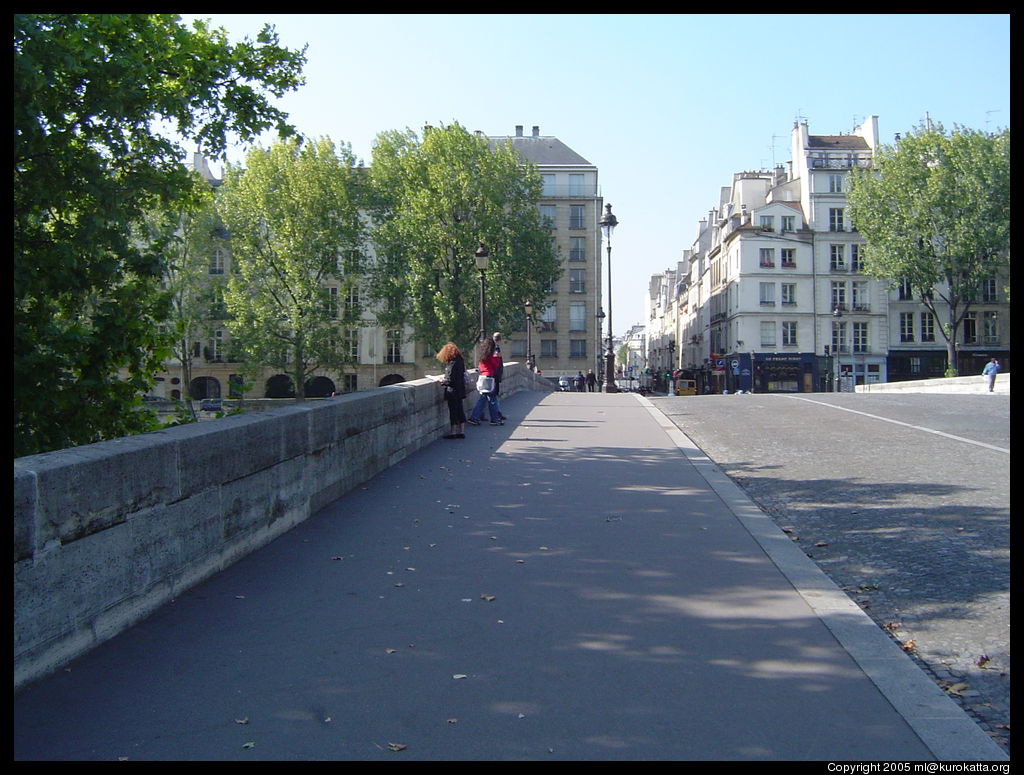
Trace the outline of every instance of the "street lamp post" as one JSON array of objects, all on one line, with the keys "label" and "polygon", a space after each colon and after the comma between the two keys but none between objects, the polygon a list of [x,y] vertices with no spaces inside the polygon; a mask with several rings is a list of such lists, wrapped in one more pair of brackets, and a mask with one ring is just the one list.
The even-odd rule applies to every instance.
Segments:
[{"label": "street lamp post", "polygon": [[834,326],[833,347],[835,362],[834,387],[834,392],[841,392],[841,364],[839,356],[840,343],[842,339],[841,321],[842,317],[842,310],[838,305],[833,311]]},{"label": "street lamp post", "polygon": [[533,305],[531,301],[527,301],[524,308],[526,316],[527,338],[527,366],[530,371],[534,371],[534,356],[532,350]]},{"label": "street lamp post", "polygon": [[608,203],[605,207],[606,211],[599,221],[600,226],[607,243],[608,269],[608,332],[607,339],[604,392],[609,393],[619,392],[614,377],[614,362],[612,316],[611,236],[618,223],[617,218],[612,214],[611,207]]},{"label": "street lamp post", "polygon": [[481,241],[475,253],[476,266],[479,271],[480,277],[480,308],[479,337],[478,341],[482,342],[486,337],[485,308],[485,272],[489,265],[489,252]]}]

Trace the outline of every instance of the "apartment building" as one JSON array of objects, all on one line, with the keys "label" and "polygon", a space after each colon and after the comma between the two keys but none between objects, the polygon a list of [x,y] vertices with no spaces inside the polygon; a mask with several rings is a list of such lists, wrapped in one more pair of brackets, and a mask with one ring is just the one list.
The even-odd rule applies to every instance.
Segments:
[{"label": "apartment building", "polygon": [[[794,123],[791,138],[792,161],[773,170],[735,173],[732,184],[721,189],[718,204],[698,226],[697,237],[680,266],[676,305],[663,308],[678,313],[678,321],[649,321],[657,331],[676,330],[676,366],[698,381],[700,389],[767,392],[851,391],[859,384],[943,375],[947,355],[936,322],[910,287],[871,278],[863,272],[862,239],[852,227],[845,199],[851,170],[870,166],[878,141],[877,117],[872,116],[849,135],[811,135],[806,121]],[[965,322],[957,355],[961,374],[977,373],[988,358],[1009,356],[1009,308],[998,280],[988,282]]]},{"label": "apartment building", "polygon": [[[593,369],[603,374],[601,320],[601,234],[597,224],[603,205],[598,188],[598,168],[553,136],[542,136],[537,125],[528,136],[519,125],[514,135],[490,137],[490,142],[509,142],[524,160],[536,166],[544,182],[540,212],[547,221],[564,263],[562,276],[552,283],[548,298],[534,301],[534,325],[529,337],[525,329],[506,333],[506,360],[525,360],[531,354],[544,375],[554,379]],[[306,394],[309,398],[371,388],[438,372],[435,354],[427,345],[412,340],[411,329],[389,330],[379,326],[358,284],[349,289],[327,282],[335,307],[353,306],[360,310],[361,324],[339,330],[339,345],[348,349],[352,362],[340,373],[322,372],[306,382]],[[181,380],[190,379],[188,394],[195,398],[240,397],[246,380],[240,364],[232,355],[227,327],[211,319],[208,336],[190,344],[191,366],[189,377],[184,377],[180,361],[168,361],[151,393],[161,398],[179,398],[186,394]],[[291,377],[268,368],[252,379],[244,396],[278,398],[292,395]],[[231,272],[230,250],[225,246],[212,254],[207,274],[212,285]],[[220,185],[204,157],[196,153],[190,164],[212,186]],[[373,261],[373,246],[367,243],[362,249],[365,259]]]},{"label": "apartment building", "polygon": [[508,143],[523,159],[536,167],[542,179],[541,215],[549,226],[563,262],[563,275],[553,283],[546,299],[534,300],[534,326],[528,337],[526,330],[507,332],[507,360],[525,360],[531,353],[542,374],[551,379],[593,369],[596,374],[603,374],[602,306],[601,269],[601,234],[598,223],[603,207],[598,180],[598,168],[556,137],[541,134],[539,126],[534,125],[529,135],[520,124],[512,136],[489,136],[490,143]]}]

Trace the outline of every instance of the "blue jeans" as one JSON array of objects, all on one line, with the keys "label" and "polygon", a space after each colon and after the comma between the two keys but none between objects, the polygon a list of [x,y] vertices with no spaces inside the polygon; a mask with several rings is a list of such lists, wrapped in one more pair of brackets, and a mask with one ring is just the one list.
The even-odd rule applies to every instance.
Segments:
[{"label": "blue jeans", "polygon": [[501,417],[496,394],[491,393],[489,394],[480,394],[480,395],[471,413],[470,418],[479,421],[482,417],[484,406],[489,404],[490,418],[492,422],[497,422]]}]

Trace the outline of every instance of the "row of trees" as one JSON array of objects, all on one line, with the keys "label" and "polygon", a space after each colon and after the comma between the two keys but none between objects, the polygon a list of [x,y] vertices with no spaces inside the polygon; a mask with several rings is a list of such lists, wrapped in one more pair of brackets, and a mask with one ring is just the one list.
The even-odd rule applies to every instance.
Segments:
[{"label": "row of trees", "polygon": [[[381,133],[374,145],[371,169],[361,168],[347,145],[336,146],[329,140],[286,140],[249,153],[243,166],[227,166],[223,182],[213,193],[213,211],[230,236],[232,272],[222,290],[228,328],[236,353],[251,366],[273,366],[289,372],[301,400],[307,379],[324,369],[341,372],[350,360],[345,333],[364,322],[360,305],[347,303],[351,294],[372,305],[374,322],[391,330],[411,330],[412,338],[437,350],[449,339],[466,348],[476,336],[477,323],[475,250],[482,241],[490,250],[488,317],[503,327],[516,318],[528,298],[540,298],[560,269],[554,245],[539,216],[540,178],[508,147],[491,148],[487,140],[455,125],[426,129],[422,138],[409,131]],[[376,260],[365,261],[366,245],[372,245]]]},{"label": "row of trees", "polygon": [[[512,322],[528,298],[540,298],[560,270],[553,242],[539,215],[540,178],[512,151],[454,125],[414,132],[382,132],[374,146],[371,170],[361,168],[348,146],[299,137],[268,99],[300,86],[305,54],[281,48],[269,26],[255,40],[235,45],[201,23],[187,30],[174,15],[15,15],[15,456],[61,448],[151,429],[156,421],[138,403],[172,352],[188,371],[193,349],[212,317],[226,321],[234,354],[251,366],[273,366],[290,373],[300,397],[309,375],[322,369],[341,370],[346,362],[345,329],[360,323],[360,309],[345,303],[347,292],[359,280],[382,326],[412,329],[414,338],[438,348],[449,339],[466,348],[476,336],[474,251],[481,241],[490,251],[488,311],[494,321]],[[248,142],[270,127],[283,138],[269,147],[252,149],[241,166],[227,165],[222,184],[213,190],[184,169],[182,142],[193,141],[209,158],[223,155],[230,135]],[[231,256],[231,273],[210,281],[210,257],[219,249]],[[378,259],[367,265],[361,259],[368,240]]]}]

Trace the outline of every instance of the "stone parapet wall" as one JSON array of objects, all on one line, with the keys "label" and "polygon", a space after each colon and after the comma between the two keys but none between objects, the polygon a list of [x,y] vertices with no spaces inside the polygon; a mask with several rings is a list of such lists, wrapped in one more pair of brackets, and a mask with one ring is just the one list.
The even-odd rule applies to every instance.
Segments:
[{"label": "stone parapet wall", "polygon": [[[185,591],[277,537],[356,486],[438,438],[449,426],[441,385],[429,378],[326,399],[234,416],[14,460],[14,637],[15,689],[50,672],[134,624]],[[519,364],[509,363],[502,386],[503,397],[524,389],[549,391],[551,385]],[[478,394],[467,396],[467,414]]]},{"label": "stone parapet wall", "polygon": [[[939,393],[979,393],[988,392],[987,378],[979,375],[947,378],[941,378],[883,383],[875,383],[856,386],[856,392],[860,393],[897,392],[907,392],[920,393],[924,392]],[[997,374],[993,393],[1010,393],[1010,373]]]}]

